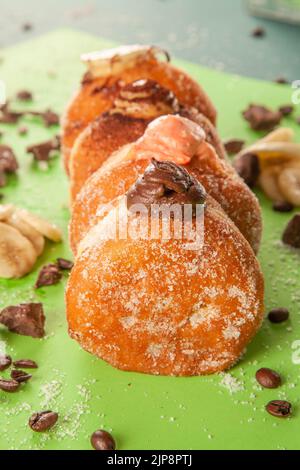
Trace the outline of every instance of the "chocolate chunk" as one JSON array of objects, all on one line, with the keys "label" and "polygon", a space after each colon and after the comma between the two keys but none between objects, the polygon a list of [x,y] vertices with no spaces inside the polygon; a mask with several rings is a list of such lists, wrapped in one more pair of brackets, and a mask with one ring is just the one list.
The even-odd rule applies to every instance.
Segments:
[{"label": "chocolate chunk", "polygon": [[275,323],[276,324],[284,322],[288,320],[289,316],[289,310],[285,308],[274,308],[276,309],[272,309],[268,314],[268,318],[271,323]]},{"label": "chocolate chunk", "polygon": [[258,38],[262,38],[266,36],[266,32],[264,28],[260,26],[259,26],[255,28],[254,28],[251,33],[252,37]]},{"label": "chocolate chunk", "polygon": [[194,209],[199,204],[204,204],[206,197],[206,191],[196,178],[188,173],[185,169],[171,162],[160,162],[153,159],[151,163],[146,169],[143,176],[138,179],[135,184],[131,187],[127,193],[127,206],[129,210],[134,204],[143,204],[149,209],[153,203],[161,205],[166,204],[192,204]]},{"label": "chocolate chunk", "polygon": [[224,144],[225,149],[229,155],[233,155],[239,153],[243,148],[245,144],[245,142],[244,140],[236,139],[232,139],[225,141]]},{"label": "chocolate chunk", "polygon": [[114,450],[116,449],[116,445],[115,441],[111,435],[107,432],[103,430],[99,430],[95,432],[94,432],[91,437],[91,443],[92,447],[96,450]]},{"label": "chocolate chunk", "polygon": [[56,262],[59,269],[64,270],[71,270],[73,267],[74,263],[71,261],[61,258],[57,258],[57,260]]},{"label": "chocolate chunk", "polygon": [[282,114],[278,111],[273,111],[263,106],[257,105],[250,105],[248,109],[243,112],[244,118],[249,122],[250,126],[253,130],[262,131],[271,131],[280,123],[282,118]]},{"label": "chocolate chunk", "polygon": [[260,385],[264,387],[265,388],[274,389],[278,388],[281,384],[281,378],[279,374],[273,370],[268,368],[260,368],[256,373],[256,379]]},{"label": "chocolate chunk", "polygon": [[13,362],[14,367],[19,368],[25,368],[36,369],[38,368],[38,364],[34,361],[29,359],[21,359]]},{"label": "chocolate chunk", "polygon": [[0,322],[7,327],[10,331],[21,335],[30,336],[34,338],[40,338],[45,335],[44,326],[45,322],[45,318],[43,310],[43,307],[41,303],[29,303],[25,304],[21,304],[17,306],[11,306],[7,307],[0,312]]},{"label": "chocolate chunk", "polygon": [[7,103],[1,106],[0,107],[0,123],[10,124],[14,124],[18,122],[18,120],[22,117],[23,113],[19,112],[12,111],[9,106],[9,105],[8,101]]},{"label": "chocolate chunk", "polygon": [[30,417],[29,421],[29,425],[32,430],[36,432],[43,432],[48,430],[52,428],[56,423],[58,419],[58,413],[50,411],[42,411],[44,412],[35,413]]},{"label": "chocolate chunk", "polygon": [[284,105],[279,108],[279,112],[283,115],[281,116],[288,116],[292,114],[294,110],[294,107],[291,105]]},{"label": "chocolate chunk", "polygon": [[0,145],[0,173],[15,173],[19,166],[15,155],[11,147],[4,145]]},{"label": "chocolate chunk", "polygon": [[251,189],[253,187],[256,185],[260,172],[260,168],[259,161],[258,157],[254,154],[250,153],[247,153],[240,156],[234,163],[234,167],[239,175]]},{"label": "chocolate chunk", "polygon": [[32,375],[20,370],[15,369],[11,371],[11,378],[19,383],[24,383],[31,379],[32,377]]},{"label": "chocolate chunk", "polygon": [[44,124],[48,127],[59,124],[59,115],[50,109],[49,109],[44,112],[32,111],[27,113],[34,116],[38,116],[41,117],[44,122]]},{"label": "chocolate chunk", "polygon": [[29,153],[33,154],[35,160],[38,161],[49,161],[49,160],[51,156],[52,152],[60,149],[60,141],[59,137],[56,136],[51,140],[38,144],[30,146],[27,149],[27,153]]},{"label": "chocolate chunk", "polygon": [[48,264],[43,267],[40,272],[38,276],[38,278],[35,285],[35,288],[39,288],[45,286],[50,286],[54,285],[58,283],[62,277],[62,275],[57,265],[55,264]]},{"label": "chocolate chunk", "polygon": [[293,211],[294,207],[293,205],[287,202],[283,201],[278,201],[280,202],[274,202],[273,205],[273,210],[277,212],[286,213]]},{"label": "chocolate chunk", "polygon": [[273,400],[266,405],[266,408],[267,412],[273,416],[281,418],[286,418],[290,416],[292,411],[292,406],[289,402],[281,400]]},{"label": "chocolate chunk", "polygon": [[0,390],[7,392],[13,393],[13,392],[17,391],[20,386],[20,383],[14,380],[10,380],[0,379]]},{"label": "chocolate chunk", "polygon": [[12,360],[10,356],[6,355],[1,356],[0,354],[0,370],[1,372],[5,370],[11,366]]},{"label": "chocolate chunk", "polygon": [[27,90],[20,90],[17,94],[17,99],[21,101],[31,101],[33,98],[33,96],[31,92]]},{"label": "chocolate chunk", "polygon": [[298,213],[291,219],[286,228],[283,234],[282,239],[283,243],[290,246],[294,248],[300,248],[300,213]]}]

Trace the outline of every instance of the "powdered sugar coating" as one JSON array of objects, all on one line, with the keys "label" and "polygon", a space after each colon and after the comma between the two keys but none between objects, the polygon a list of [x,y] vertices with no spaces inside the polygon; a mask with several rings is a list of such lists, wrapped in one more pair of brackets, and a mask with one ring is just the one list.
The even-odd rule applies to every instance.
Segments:
[{"label": "powdered sugar coating", "polygon": [[[236,362],[260,325],[263,314],[263,281],[259,266],[250,247],[233,224],[215,202],[209,199],[205,214],[205,243],[203,249],[198,252],[184,250],[182,240],[172,240],[163,244],[161,240],[103,240],[104,234],[110,230],[114,210],[93,229],[93,235],[86,238],[83,252],[76,261],[68,286],[66,298],[70,333],[85,349],[102,358],[118,368],[155,374],[180,375],[194,375],[210,373],[226,369]],[[133,226],[138,221],[132,216],[129,223]]]}]

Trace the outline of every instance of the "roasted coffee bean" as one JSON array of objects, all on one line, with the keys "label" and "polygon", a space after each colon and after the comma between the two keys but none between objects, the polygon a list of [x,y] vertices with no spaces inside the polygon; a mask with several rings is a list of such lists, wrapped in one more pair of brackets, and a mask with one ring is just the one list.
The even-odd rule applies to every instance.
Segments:
[{"label": "roasted coffee bean", "polygon": [[23,383],[26,382],[32,378],[32,375],[25,372],[21,370],[15,369],[11,371],[11,378],[19,383]]},{"label": "roasted coffee bean", "polygon": [[255,28],[254,28],[251,33],[252,37],[258,38],[262,38],[265,37],[266,33],[265,29],[263,27],[259,26]]},{"label": "roasted coffee bean", "polygon": [[289,310],[285,308],[276,308],[274,309],[273,309],[269,312],[268,317],[269,321],[273,323],[281,323],[287,321],[289,317]]},{"label": "roasted coffee bean", "polygon": [[20,383],[14,380],[10,380],[0,379],[0,390],[7,392],[13,392],[17,391],[20,385]]},{"label": "roasted coffee bean", "polygon": [[0,371],[3,371],[10,367],[12,360],[10,356],[6,355],[2,356],[0,356]]},{"label": "roasted coffee bean", "polygon": [[266,408],[267,412],[273,416],[281,418],[286,418],[290,416],[292,411],[292,406],[289,402],[281,400],[273,400],[266,405]]},{"label": "roasted coffee bean", "polygon": [[91,443],[94,449],[97,450],[115,450],[116,448],[115,440],[113,438],[109,433],[103,430],[99,430],[95,432],[94,432],[91,437]]},{"label": "roasted coffee bean", "polygon": [[282,239],[283,243],[292,247],[293,248],[300,248],[300,213],[298,213],[290,220],[283,234]]},{"label": "roasted coffee bean", "polygon": [[33,96],[31,92],[27,90],[20,90],[17,94],[17,99],[21,101],[31,101],[33,98]]},{"label": "roasted coffee bean", "polygon": [[273,210],[277,212],[286,213],[293,211],[294,207],[293,205],[288,202],[280,201],[278,202],[274,202],[273,206]]},{"label": "roasted coffee bean", "polygon": [[262,387],[272,389],[278,388],[281,384],[281,378],[279,374],[273,370],[272,370],[268,368],[260,368],[256,373],[256,379],[257,381]]},{"label": "roasted coffee bean", "polygon": [[29,421],[29,425],[32,430],[36,432],[43,432],[48,430],[52,428],[56,423],[58,419],[58,415],[56,412],[48,411],[42,411],[44,412],[35,413],[30,417]]},{"label": "roasted coffee bean", "polygon": [[13,365],[17,368],[25,368],[36,369],[38,368],[38,364],[35,361],[27,359],[23,359],[15,361],[14,360]]},{"label": "roasted coffee bean", "polygon": [[274,81],[275,83],[280,84],[289,84],[289,81],[284,77],[277,77]]},{"label": "roasted coffee bean", "polygon": [[64,270],[71,270],[73,267],[74,262],[61,258],[57,258],[57,260],[56,262],[59,269]]},{"label": "roasted coffee bean", "polygon": [[254,154],[250,153],[246,153],[238,158],[234,163],[234,167],[239,175],[245,182],[250,188],[254,187],[258,179],[260,172],[260,168],[259,161],[258,157]]}]

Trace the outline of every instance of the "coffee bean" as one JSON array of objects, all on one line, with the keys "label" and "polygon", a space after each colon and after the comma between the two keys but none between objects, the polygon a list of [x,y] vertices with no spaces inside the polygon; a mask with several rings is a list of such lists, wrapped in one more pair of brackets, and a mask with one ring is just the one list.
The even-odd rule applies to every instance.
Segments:
[{"label": "coffee bean", "polygon": [[266,408],[267,412],[273,416],[281,418],[286,418],[290,416],[292,411],[292,406],[289,402],[281,400],[273,400],[266,405]]},{"label": "coffee bean", "polygon": [[256,379],[258,383],[262,386],[266,388],[273,389],[278,388],[281,384],[281,378],[279,374],[275,371],[268,368],[260,368],[256,373]]},{"label": "coffee bean", "polygon": [[38,367],[37,363],[35,361],[27,359],[23,359],[15,361],[14,360],[13,365],[17,368],[25,368],[37,369]]},{"label": "coffee bean", "polygon": [[91,437],[91,443],[92,445],[95,450],[114,450],[116,449],[116,445],[114,440],[112,436],[107,432],[103,430],[99,430],[95,432],[94,432]]},{"label": "coffee bean", "polygon": [[32,378],[32,375],[25,372],[21,370],[15,369],[11,371],[11,378],[18,382],[18,383],[22,383],[26,382]]},{"label": "coffee bean", "polygon": [[294,107],[291,105],[284,105],[279,108],[279,112],[284,116],[288,116],[292,114],[294,110]]},{"label": "coffee bean", "polygon": [[276,82],[274,83],[281,84],[289,84],[289,80],[284,77],[277,77],[274,81]]},{"label": "coffee bean", "polygon": [[294,207],[293,205],[288,202],[280,201],[278,202],[274,202],[273,206],[273,210],[277,212],[286,213],[293,211]]},{"label": "coffee bean", "polygon": [[259,38],[261,38],[265,37],[266,33],[265,29],[263,27],[259,26],[254,29],[253,29],[251,33],[252,37]]},{"label": "coffee bean", "polygon": [[12,361],[11,357],[7,355],[3,355],[5,356],[0,356],[0,371],[3,371],[7,369],[11,365]]},{"label": "coffee bean", "polygon": [[20,383],[14,380],[8,380],[0,379],[0,390],[7,392],[13,392],[17,391],[20,385]]},{"label": "coffee bean", "polygon": [[43,432],[48,430],[53,427],[56,423],[58,419],[58,415],[56,412],[48,411],[42,411],[44,412],[35,413],[30,417],[29,421],[29,425],[32,430],[36,432]]},{"label": "coffee bean", "polygon": [[281,323],[287,321],[289,317],[289,310],[285,308],[275,308],[270,311],[268,315],[268,318],[271,323]]}]

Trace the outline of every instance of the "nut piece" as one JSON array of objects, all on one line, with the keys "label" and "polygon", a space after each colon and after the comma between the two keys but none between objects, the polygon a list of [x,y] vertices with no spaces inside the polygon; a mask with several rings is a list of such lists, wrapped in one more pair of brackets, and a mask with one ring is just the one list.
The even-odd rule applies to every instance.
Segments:
[{"label": "nut piece", "polygon": [[12,278],[20,278],[32,270],[37,258],[37,254],[31,242],[20,233],[17,229],[2,222],[0,222],[0,277],[9,279]]}]

